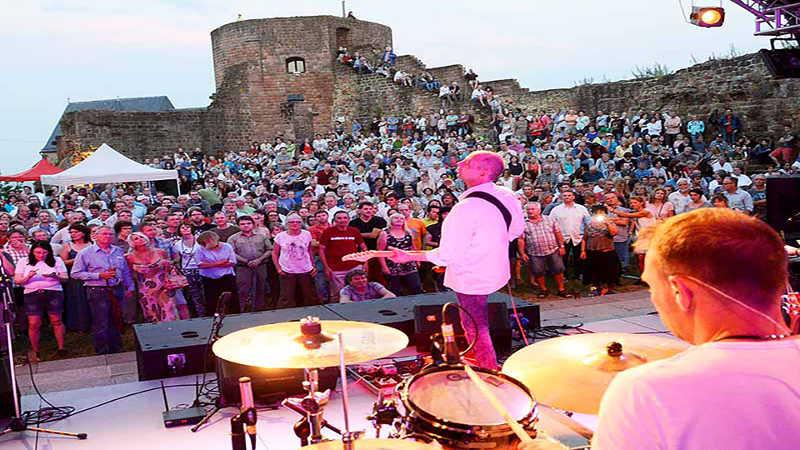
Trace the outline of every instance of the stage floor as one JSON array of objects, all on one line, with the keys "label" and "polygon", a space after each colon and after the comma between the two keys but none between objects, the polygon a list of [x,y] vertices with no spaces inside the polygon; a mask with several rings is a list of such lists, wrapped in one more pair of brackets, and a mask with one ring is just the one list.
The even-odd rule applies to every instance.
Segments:
[{"label": "stage floor", "polygon": [[[0,437],[0,449],[35,449],[60,450],[65,449],[96,450],[159,449],[216,450],[230,448],[229,419],[236,411],[231,408],[221,410],[204,428],[193,434],[188,427],[165,429],[162,422],[163,398],[159,388],[73,416],[69,419],[43,426],[65,431],[88,433],[88,439],[83,441],[70,438],[27,432]],[[45,397],[53,404],[59,406],[73,406],[79,410],[127,394],[160,386],[159,380],[152,380],[66,391],[45,393]],[[294,449],[300,446],[291,428],[300,416],[284,407],[273,410],[259,410],[257,448],[264,450]],[[596,332],[667,332],[657,315],[644,315],[587,323],[585,329]],[[350,421],[352,430],[367,430],[369,438],[374,436],[374,431],[366,419],[376,398],[368,389],[350,378],[349,385],[351,410]],[[541,406],[539,428],[569,446],[586,445],[586,440],[552,418],[559,413]],[[337,387],[326,410],[325,418],[334,426],[344,427],[340,387]],[[168,395],[170,406],[191,402],[194,395],[194,386],[169,388]],[[38,409],[41,405],[37,395],[23,396],[23,410]],[[595,416],[576,414],[572,417],[592,430],[596,422]],[[194,376],[166,379],[165,385],[194,384]],[[325,436],[335,440],[336,434],[326,430]]]}]

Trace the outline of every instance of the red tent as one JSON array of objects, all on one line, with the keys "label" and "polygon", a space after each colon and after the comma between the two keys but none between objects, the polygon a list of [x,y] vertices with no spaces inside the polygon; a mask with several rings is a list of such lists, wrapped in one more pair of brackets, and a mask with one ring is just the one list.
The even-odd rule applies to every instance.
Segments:
[{"label": "red tent", "polygon": [[43,175],[53,175],[61,172],[65,170],[51,164],[47,159],[42,158],[37,164],[30,169],[13,175],[4,176],[0,176],[0,181],[20,182],[31,181],[40,181],[40,177]]}]

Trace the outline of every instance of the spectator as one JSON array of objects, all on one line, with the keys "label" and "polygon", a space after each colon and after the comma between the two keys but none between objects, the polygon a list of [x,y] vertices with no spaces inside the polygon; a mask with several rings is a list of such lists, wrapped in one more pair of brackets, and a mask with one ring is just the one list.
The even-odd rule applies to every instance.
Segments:
[{"label": "spectator", "polygon": [[776,149],[768,155],[779,169],[784,163],[794,163],[798,156],[798,152],[796,148],[796,140],[791,130],[791,126],[785,125],[784,128],[784,134],[777,142]]},{"label": "spectator", "polygon": [[337,211],[334,216],[334,225],[322,232],[319,248],[319,255],[323,265],[327,279],[331,287],[331,300],[335,301],[333,296],[338,294],[344,286],[346,275],[353,270],[364,267],[356,261],[342,261],[342,257],[348,254],[367,250],[364,240],[358,229],[349,226],[350,217],[345,211]]},{"label": "spectator", "polygon": [[118,352],[122,349],[120,330],[123,318],[122,311],[131,311],[129,305],[134,304],[134,283],[127,263],[121,249],[112,245],[114,231],[108,226],[99,226],[94,233],[95,243],[78,252],[73,265],[71,276],[84,282],[92,320],[92,331],[96,354],[106,354]]},{"label": "spectator", "polygon": [[738,181],[736,177],[729,176],[724,178],[722,183],[723,189],[722,193],[726,198],[728,207],[749,215],[753,213],[753,201],[751,196],[748,192],[743,190],[738,187]]},{"label": "spectator", "polygon": [[733,145],[737,140],[739,131],[741,130],[741,122],[738,116],[734,115],[731,109],[726,109],[724,114],[720,120],[719,125],[723,140],[729,145]]},{"label": "spectator", "polygon": [[240,312],[262,311],[266,306],[266,296],[270,291],[270,287],[267,281],[267,261],[271,255],[273,248],[268,236],[254,233],[254,222],[250,216],[243,215],[237,219],[240,231],[234,234],[227,241],[232,246],[236,259],[236,265],[235,270]]},{"label": "spectator", "polygon": [[[88,332],[91,324],[91,318],[85,290],[81,281],[70,277],[65,286],[64,322],[67,330]],[[70,274],[77,255],[80,251],[92,245],[89,228],[81,223],[77,223],[69,226],[70,241],[63,245],[60,256]],[[115,226],[122,223],[118,222]]]},{"label": "spectator", "polygon": [[[237,261],[236,255],[232,247],[228,244],[220,241],[219,236],[213,231],[204,231],[197,236],[197,243],[201,246],[197,251],[196,257],[199,271],[203,283],[206,302],[205,308],[206,314],[212,315],[219,310],[226,312],[234,310],[233,306],[238,307],[237,288],[233,269]],[[232,305],[218,305],[218,301],[225,292],[231,293]]]},{"label": "spectator", "polygon": [[564,283],[564,275],[565,269],[563,258],[566,253],[564,240],[557,222],[551,217],[541,215],[541,205],[537,202],[530,202],[525,205],[527,218],[525,231],[517,241],[519,253],[530,269],[531,284],[538,285],[539,289],[537,296],[543,299],[547,294],[547,288],[545,280],[545,273],[548,272],[552,275],[557,286],[559,296],[568,297]]},{"label": "spectator", "polygon": [[233,235],[239,232],[241,230],[236,226],[230,225],[228,215],[224,212],[221,211],[214,214],[214,221],[215,227],[211,229],[218,237],[221,242],[225,243]]},{"label": "spectator", "polygon": [[[402,295],[414,295],[422,292],[421,281],[416,262],[400,263],[395,263],[387,258],[380,258],[381,264],[384,274],[388,277],[390,291],[397,293],[405,293]],[[389,226],[379,234],[377,245],[379,250],[384,250],[389,247],[393,247],[403,250],[421,250],[412,239],[412,232],[406,226],[406,217],[401,213],[393,213],[389,219]]]},{"label": "spectator", "polygon": [[62,358],[68,355],[65,349],[65,329],[62,319],[64,303],[64,297],[61,282],[67,281],[67,270],[61,258],[54,256],[50,244],[46,241],[35,241],[32,245],[27,259],[21,259],[14,272],[14,281],[24,289],[24,299],[25,311],[28,321],[28,334],[31,345],[31,350],[29,354],[29,362],[34,363],[39,361],[40,330],[42,322],[42,316],[47,312],[57,343],[58,349],[54,357]]},{"label": "spectator", "polygon": [[313,278],[317,272],[313,262],[312,236],[310,232],[302,229],[303,222],[300,216],[296,214],[291,214],[286,218],[287,230],[276,235],[272,254],[272,258],[280,278],[280,297],[277,304],[278,308],[315,305],[320,303],[316,290],[313,283]]},{"label": "spectator", "polygon": [[558,225],[564,240],[565,246],[565,257],[569,266],[575,267],[575,277],[580,278],[583,273],[580,261],[586,258],[580,258],[583,246],[584,229],[586,221],[589,216],[587,209],[583,206],[575,203],[576,193],[572,191],[566,191],[561,194],[562,203],[554,207],[548,216],[555,220]]},{"label": "spectator", "polygon": [[615,251],[613,239],[618,230],[613,221],[609,219],[607,207],[600,205],[595,205],[592,209],[592,216],[588,224],[585,228],[581,249],[581,259],[586,261],[592,270],[587,272],[586,281],[591,285],[599,287],[599,295],[605,295],[612,292],[619,276],[620,263]]},{"label": "spectator", "polygon": [[126,256],[126,260],[133,274],[138,299],[145,321],[152,323],[176,320],[180,318],[175,299],[175,289],[167,289],[167,276],[173,264],[165,251],[152,247],[150,239],[143,232],[136,232],[127,237],[131,250]]},{"label": "spectator", "polygon": [[171,255],[172,253],[173,262],[180,267],[182,274],[187,278],[188,284],[183,290],[184,297],[187,299],[187,304],[191,311],[193,317],[201,317],[206,316],[204,292],[202,281],[198,266],[197,253],[200,247],[193,232],[193,225],[188,223],[184,223],[179,226],[180,238],[173,242]]},{"label": "spectator", "polygon": [[341,303],[357,302],[385,298],[394,298],[397,296],[377,282],[368,282],[366,274],[363,270],[357,269],[348,273],[346,279],[346,285],[339,291],[339,298]]}]

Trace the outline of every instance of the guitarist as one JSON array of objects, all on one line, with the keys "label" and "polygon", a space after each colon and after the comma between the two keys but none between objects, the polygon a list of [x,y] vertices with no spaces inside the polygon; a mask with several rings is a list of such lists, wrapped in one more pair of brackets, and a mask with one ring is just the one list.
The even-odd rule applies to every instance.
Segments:
[{"label": "guitarist", "polygon": [[475,151],[457,165],[458,174],[468,188],[461,196],[443,223],[439,248],[425,252],[411,253],[392,248],[394,262],[427,261],[446,267],[444,285],[454,290],[461,306],[468,310],[479,326],[477,339],[468,318],[462,314],[461,320],[467,337],[471,342],[475,338],[474,355],[481,367],[493,370],[497,369],[497,362],[489,331],[487,296],[506,285],[510,277],[510,265],[508,255],[508,245],[524,231],[524,219],[519,201],[509,189],[496,186],[494,182],[504,170],[504,161],[498,154],[487,151]]},{"label": "guitarist", "polygon": [[107,354],[121,351],[122,347],[118,318],[114,312],[120,310],[119,301],[133,301],[134,284],[122,250],[111,244],[115,237],[113,229],[107,226],[99,226],[95,233],[96,243],[81,250],[76,256],[71,274],[73,278],[83,280],[85,286],[92,319],[92,330],[96,354]]}]

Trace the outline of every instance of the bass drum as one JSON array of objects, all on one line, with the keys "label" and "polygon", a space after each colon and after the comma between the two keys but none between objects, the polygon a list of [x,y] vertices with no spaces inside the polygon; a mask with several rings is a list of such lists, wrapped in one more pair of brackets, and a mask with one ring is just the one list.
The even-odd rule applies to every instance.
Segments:
[{"label": "bass drum", "polygon": [[[436,367],[425,370],[401,382],[397,387],[397,392],[404,411],[401,412],[404,435],[432,438],[447,448],[515,449],[519,440],[502,416],[493,408],[460,365]],[[513,418],[518,421],[532,437],[536,436],[535,426],[538,419],[536,402],[527,388],[518,381],[507,375],[494,371],[476,368],[476,372],[487,385]]]}]

